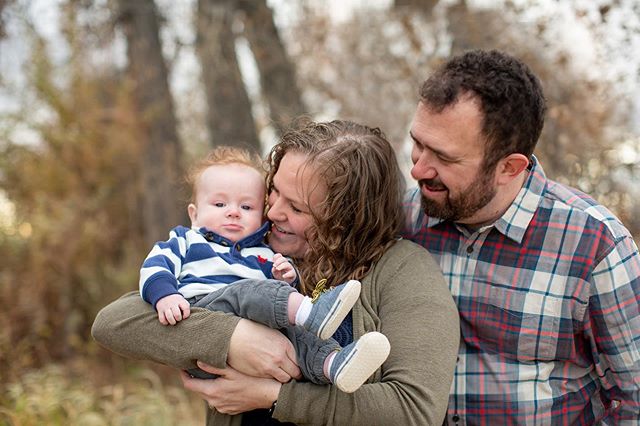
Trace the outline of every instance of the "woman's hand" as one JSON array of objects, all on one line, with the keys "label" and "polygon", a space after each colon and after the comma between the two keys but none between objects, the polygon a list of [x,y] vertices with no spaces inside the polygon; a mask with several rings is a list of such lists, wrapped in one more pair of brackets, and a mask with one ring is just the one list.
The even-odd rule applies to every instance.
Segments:
[{"label": "woman's hand", "polygon": [[205,371],[218,375],[218,378],[205,380],[192,378],[182,370],[181,377],[185,389],[198,393],[211,407],[215,407],[218,412],[231,415],[262,408],[270,408],[277,399],[281,387],[281,383],[273,379],[251,377],[243,374],[232,368],[218,369],[198,361],[198,367]]},{"label": "woman's hand", "polygon": [[282,383],[286,383],[293,378],[301,378],[301,373],[296,361],[296,355],[292,344],[282,333],[260,324],[244,319],[242,319],[237,325],[231,337],[228,353],[227,364],[236,370],[250,376],[275,379]]}]

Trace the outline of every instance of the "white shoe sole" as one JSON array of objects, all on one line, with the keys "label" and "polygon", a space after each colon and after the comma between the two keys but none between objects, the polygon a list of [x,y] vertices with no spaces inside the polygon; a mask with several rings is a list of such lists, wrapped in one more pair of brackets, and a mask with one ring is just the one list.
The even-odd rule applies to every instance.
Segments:
[{"label": "white shoe sole", "polygon": [[330,338],[335,332],[360,296],[361,288],[361,283],[355,279],[348,281],[336,300],[335,300],[331,310],[319,327],[318,334],[318,338],[325,340]]},{"label": "white shoe sole", "polygon": [[336,376],[335,385],[344,392],[351,393],[357,390],[382,364],[388,357],[390,350],[390,345],[388,339],[382,334],[378,332],[371,332],[362,336],[356,344],[356,346]]}]

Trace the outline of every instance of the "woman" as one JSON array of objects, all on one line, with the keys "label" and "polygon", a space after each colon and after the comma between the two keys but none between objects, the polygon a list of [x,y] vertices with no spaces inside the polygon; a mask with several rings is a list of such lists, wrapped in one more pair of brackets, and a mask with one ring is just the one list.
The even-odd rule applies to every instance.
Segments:
[{"label": "woman", "polygon": [[153,310],[136,295],[128,295],[109,305],[99,313],[92,331],[96,340],[110,349],[131,357],[154,360],[183,369],[193,368],[196,359],[198,366],[221,377],[214,380],[201,380],[182,375],[185,388],[199,393],[209,403],[208,424],[253,424],[254,415],[235,415],[257,409],[268,409],[275,420],[299,424],[441,424],[444,417],[457,354],[459,334],[457,311],[437,265],[425,250],[414,244],[397,238],[403,219],[401,204],[403,181],[393,150],[379,130],[345,121],[335,121],[328,123],[307,123],[299,129],[287,132],[269,155],[269,218],[273,224],[269,242],[273,249],[295,259],[302,279],[302,292],[311,293],[317,285],[333,286],[352,278],[362,281],[362,292],[344,329],[352,332],[338,337],[339,344],[370,331],[378,331],[386,335],[391,344],[391,353],[381,369],[354,394],[346,394],[329,385],[324,386],[292,380],[300,376],[289,341],[278,332],[248,321],[216,312],[194,310],[189,319],[172,328],[160,325]]}]

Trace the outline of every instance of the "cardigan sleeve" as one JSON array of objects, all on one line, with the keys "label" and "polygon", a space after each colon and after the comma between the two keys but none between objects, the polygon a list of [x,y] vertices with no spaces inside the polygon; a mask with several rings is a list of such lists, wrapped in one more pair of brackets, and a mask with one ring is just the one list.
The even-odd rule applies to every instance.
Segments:
[{"label": "cardigan sleeve", "polygon": [[363,283],[361,298],[354,308],[354,337],[358,337],[365,332],[377,330],[386,335],[391,345],[390,355],[372,381],[351,394],[342,393],[335,386],[296,382],[291,382],[282,386],[274,416],[278,420],[299,424],[345,424],[346,418],[351,425],[390,424],[415,425],[440,425],[445,415],[459,346],[459,319],[456,307],[438,266],[426,250],[410,242],[401,241],[388,250]]},{"label": "cardigan sleeve", "polygon": [[103,308],[97,315],[92,327],[92,335],[97,342],[108,349],[121,355],[135,359],[150,360],[181,369],[196,368],[196,360],[201,360],[218,368],[225,368],[230,339],[240,318],[227,314],[209,311],[201,308],[191,307],[191,313],[188,321],[182,321],[174,326],[166,326],[161,324],[153,307],[141,299],[139,292],[130,292]]}]

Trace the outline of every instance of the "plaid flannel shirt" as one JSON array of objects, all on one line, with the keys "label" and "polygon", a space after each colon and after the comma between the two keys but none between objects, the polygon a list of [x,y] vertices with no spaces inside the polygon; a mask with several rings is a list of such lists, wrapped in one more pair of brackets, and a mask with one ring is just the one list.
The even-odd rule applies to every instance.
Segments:
[{"label": "plaid flannel shirt", "polygon": [[461,321],[461,345],[445,425],[551,425],[640,424],[640,258],[637,247],[628,231],[612,213],[585,194],[547,179],[534,156],[525,185],[505,214],[491,225],[472,232],[454,223],[426,217],[420,206],[420,190],[410,191],[406,207],[410,221],[404,235],[427,248],[439,263],[458,307]]}]

